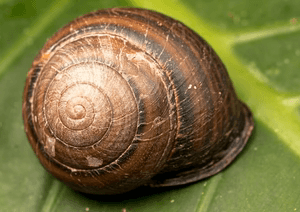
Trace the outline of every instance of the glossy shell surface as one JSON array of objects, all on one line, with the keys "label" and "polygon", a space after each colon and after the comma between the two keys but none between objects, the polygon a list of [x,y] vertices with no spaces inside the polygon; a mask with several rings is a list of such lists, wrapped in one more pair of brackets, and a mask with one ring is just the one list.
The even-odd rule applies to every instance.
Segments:
[{"label": "glossy shell surface", "polygon": [[244,147],[253,129],[253,123],[250,111],[242,102],[238,100],[224,65],[210,46],[200,37],[181,23],[166,16],[152,11],[128,8],[115,8],[93,12],[78,18],[61,29],[48,41],[35,59],[27,77],[23,100],[23,116],[26,133],[34,151],[44,167],[53,175],[71,187],[82,192],[97,194],[114,194],[126,192],[142,185],[159,186],[169,186],[190,183],[212,175],[224,169]]}]

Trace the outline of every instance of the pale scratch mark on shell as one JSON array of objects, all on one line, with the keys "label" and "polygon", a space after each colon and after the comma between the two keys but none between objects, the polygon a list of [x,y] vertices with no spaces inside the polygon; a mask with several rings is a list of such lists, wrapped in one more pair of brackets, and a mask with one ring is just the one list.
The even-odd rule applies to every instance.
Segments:
[{"label": "pale scratch mark on shell", "polygon": [[119,66],[120,64],[119,71],[121,75],[122,73],[123,65],[121,61],[122,61],[123,50],[127,47],[126,46],[127,41],[125,40],[123,40],[123,44],[124,44],[122,48],[121,48],[118,56],[119,58],[120,63]]},{"label": "pale scratch mark on shell", "polygon": [[148,23],[147,21],[146,27],[146,31],[144,37],[144,43],[145,47],[144,47],[145,49],[148,41],[147,40],[149,30],[149,26],[150,20],[147,16]]},{"label": "pale scratch mark on shell", "polygon": [[51,69],[53,69],[57,72],[59,73],[61,71],[59,70],[53,66],[51,66]]},{"label": "pale scratch mark on shell", "polygon": [[175,25],[175,23],[172,23],[172,25],[168,31],[168,34],[166,36],[166,40],[164,44],[164,46],[159,56],[157,57],[160,58],[163,53],[165,49],[167,44],[168,44],[170,33],[171,35],[172,30]]},{"label": "pale scratch mark on shell", "polygon": [[103,159],[99,158],[101,159],[94,157],[93,157],[89,155],[86,157],[88,164],[88,166],[94,167],[98,167],[102,165],[103,163]]},{"label": "pale scratch mark on shell", "polygon": [[92,59],[96,59],[97,57],[97,56],[94,46],[90,41],[88,38],[84,40],[88,43],[87,44],[92,48],[90,48],[92,51],[94,58]]},{"label": "pale scratch mark on shell", "polygon": [[48,136],[47,136],[45,141],[44,148],[44,149],[47,153],[49,155],[52,157],[55,157],[55,147],[56,139],[52,137]]}]

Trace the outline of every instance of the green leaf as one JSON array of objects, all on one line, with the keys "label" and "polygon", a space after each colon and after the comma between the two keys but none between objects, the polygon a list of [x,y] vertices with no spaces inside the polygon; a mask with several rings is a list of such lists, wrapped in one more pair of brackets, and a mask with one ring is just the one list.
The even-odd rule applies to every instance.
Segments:
[{"label": "green leaf", "polygon": [[[231,0],[191,1],[167,0],[163,1],[153,0],[118,0],[102,1],[78,0],[42,1],[24,0],[20,1],[8,0],[0,0],[0,151],[0,211],[123,211],[190,211],[194,212],[213,211],[300,211],[300,55],[300,1],[294,0],[255,0],[251,1]],[[183,22],[197,32],[210,43],[226,65],[239,97],[251,108],[255,119],[255,129],[245,149],[229,167],[215,176],[187,186],[164,189],[141,189],[116,197],[106,197],[81,194],[70,189],[52,177],[43,169],[28,143],[23,129],[22,114],[22,96],[26,75],[34,58],[47,39],[63,26],[76,17],[97,9],[126,6],[139,7],[157,10]]]}]

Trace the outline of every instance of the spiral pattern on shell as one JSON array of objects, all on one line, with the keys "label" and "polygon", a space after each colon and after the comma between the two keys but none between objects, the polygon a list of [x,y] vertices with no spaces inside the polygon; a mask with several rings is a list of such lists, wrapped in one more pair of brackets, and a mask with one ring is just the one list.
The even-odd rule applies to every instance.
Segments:
[{"label": "spiral pattern on shell", "polygon": [[138,9],[123,9],[115,8],[91,13],[76,19],[63,28],[49,40],[36,58],[28,75],[24,93],[23,106],[23,116],[27,135],[34,150],[45,168],[55,176],[73,188],[87,193],[106,194],[124,193],[141,185],[164,186],[193,182],[216,173],[228,165],[242,149],[246,143],[253,127],[251,114],[247,107],[237,99],[225,68],[218,57],[205,41],[181,23],[156,12]]}]

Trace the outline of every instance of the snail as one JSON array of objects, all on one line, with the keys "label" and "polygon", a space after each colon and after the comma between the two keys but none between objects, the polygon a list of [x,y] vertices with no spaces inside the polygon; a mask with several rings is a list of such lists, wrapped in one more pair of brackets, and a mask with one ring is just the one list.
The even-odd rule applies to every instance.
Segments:
[{"label": "snail", "polygon": [[27,77],[23,97],[22,111],[26,135],[36,155],[46,170],[73,189],[86,193],[107,195],[124,193],[141,186],[161,187],[188,184],[216,174],[229,165],[245,146],[253,129],[253,121],[251,113],[247,106],[238,99],[225,67],[213,49],[198,35],[182,23],[164,15],[150,10],[131,8],[112,8],[89,13],[76,19],[58,31],[53,37],[49,39],[34,60]]}]

